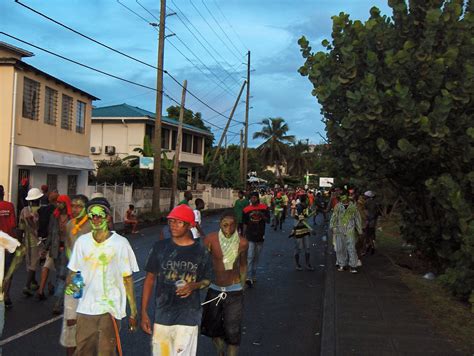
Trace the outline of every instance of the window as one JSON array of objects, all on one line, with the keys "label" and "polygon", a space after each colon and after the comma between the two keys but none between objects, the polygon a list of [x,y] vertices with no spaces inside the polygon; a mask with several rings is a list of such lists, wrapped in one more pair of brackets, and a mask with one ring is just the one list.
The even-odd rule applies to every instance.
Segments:
[{"label": "window", "polygon": [[68,179],[67,194],[70,196],[76,195],[77,193],[77,180],[78,176],[76,175],[68,175]]},{"label": "window", "polygon": [[172,150],[176,150],[177,136],[177,131],[173,130],[172,132],[171,149]]},{"label": "window", "polygon": [[161,131],[161,145],[162,149],[169,149],[170,142],[170,138],[169,136],[170,130],[168,129],[162,128]]},{"label": "window", "polygon": [[56,174],[47,174],[46,184],[48,187],[48,191],[50,192],[57,191],[57,182],[58,178]]},{"label": "window", "polygon": [[44,123],[52,125],[56,125],[57,105],[57,100],[58,92],[52,88],[46,87],[45,90],[45,102],[44,119]]},{"label": "window", "polygon": [[24,78],[23,97],[23,109],[22,116],[26,118],[34,120],[38,120],[39,112],[39,101],[40,87],[40,83],[26,77]]},{"label": "window", "polygon": [[182,150],[183,152],[187,152],[191,153],[192,151],[192,136],[191,134],[183,133]]},{"label": "window", "polygon": [[196,136],[194,136],[193,141],[193,151],[191,151],[195,154],[202,154],[202,137]]},{"label": "window", "polygon": [[86,103],[79,101],[77,102],[76,113],[76,132],[80,133],[84,133],[85,131],[85,121]]},{"label": "window", "polygon": [[73,100],[70,96],[63,94],[62,96],[62,100],[61,121],[61,126],[62,128],[67,130],[71,130],[72,122],[72,116]]}]

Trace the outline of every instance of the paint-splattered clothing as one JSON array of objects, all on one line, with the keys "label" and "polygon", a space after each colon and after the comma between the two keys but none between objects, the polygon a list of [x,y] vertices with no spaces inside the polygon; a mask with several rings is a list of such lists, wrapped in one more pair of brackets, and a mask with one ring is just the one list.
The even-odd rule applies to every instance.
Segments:
[{"label": "paint-splattered clothing", "polygon": [[187,326],[199,325],[201,320],[201,314],[200,295],[199,291],[194,291],[188,298],[182,298],[176,295],[176,281],[183,280],[187,282],[198,282],[204,280],[211,280],[212,270],[212,265],[208,250],[199,243],[195,241],[192,245],[186,246],[180,246],[175,244],[172,239],[166,239],[157,242],[151,251],[146,264],[145,270],[157,276],[155,297],[155,323],[162,325],[189,325]]},{"label": "paint-splattered clothing", "polygon": [[127,239],[112,231],[112,235],[108,239],[101,243],[96,242],[91,233],[80,236],[76,241],[68,266],[70,270],[75,272],[80,271],[84,279],[85,286],[84,287],[83,296],[80,300],[77,310],[78,313],[90,315],[99,315],[107,313],[111,314],[117,319],[123,319],[126,315],[126,293],[123,278],[139,271],[135,255]]}]

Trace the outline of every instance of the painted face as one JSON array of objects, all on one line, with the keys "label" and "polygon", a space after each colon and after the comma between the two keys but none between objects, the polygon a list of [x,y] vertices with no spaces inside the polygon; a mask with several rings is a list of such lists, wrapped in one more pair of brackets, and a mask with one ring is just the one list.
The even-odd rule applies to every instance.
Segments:
[{"label": "painted face", "polygon": [[107,231],[108,227],[107,214],[104,208],[100,206],[93,206],[90,210],[88,215],[90,220],[91,224],[93,230],[98,230]]},{"label": "painted face", "polygon": [[73,200],[71,206],[71,210],[73,218],[76,218],[83,215],[85,213],[84,204],[82,201],[83,200]]},{"label": "painted face", "polygon": [[234,219],[231,217],[226,217],[222,219],[220,223],[220,227],[222,231],[226,237],[229,237],[235,233],[236,229],[236,224],[235,219]]},{"label": "painted face", "polygon": [[170,232],[172,236],[172,237],[179,238],[184,236],[188,233],[190,226],[189,224],[181,220],[175,219],[168,219],[168,224]]}]

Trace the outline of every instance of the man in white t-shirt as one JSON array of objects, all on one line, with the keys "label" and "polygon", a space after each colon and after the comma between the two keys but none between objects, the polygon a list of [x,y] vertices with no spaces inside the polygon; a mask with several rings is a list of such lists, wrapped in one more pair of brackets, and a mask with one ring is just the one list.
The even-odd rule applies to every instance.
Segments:
[{"label": "man in white t-shirt", "polygon": [[203,200],[199,198],[197,198],[196,200],[195,198],[195,203],[196,209],[193,210],[195,218],[195,226],[191,228],[191,231],[194,239],[203,238],[204,238],[206,234],[204,232],[201,226],[202,220],[201,215],[201,211],[205,208],[205,204]]},{"label": "man in white t-shirt", "polygon": [[[4,300],[3,285],[5,261],[5,248],[8,252],[13,253],[20,244],[16,239],[12,237],[8,234],[1,230],[0,231],[0,337],[2,336],[5,322],[5,305]],[[0,345],[0,356],[2,353],[2,348]]]},{"label": "man in white t-shirt", "polygon": [[[76,341],[77,345],[76,355],[115,355],[117,346],[120,350],[118,335],[120,320],[126,316],[126,303],[128,299],[131,313],[129,320],[130,330],[135,331],[137,323],[136,319],[137,311],[136,303],[134,294],[132,274],[139,271],[134,253],[127,239],[108,229],[108,218],[110,214],[110,206],[106,199],[102,198],[91,199],[87,205],[87,212],[93,231],[79,237],[75,243],[68,267],[71,271],[70,281],[79,270],[84,280],[83,296],[79,300],[77,311]],[[72,294],[76,288],[71,282],[66,290],[66,294]]]}]

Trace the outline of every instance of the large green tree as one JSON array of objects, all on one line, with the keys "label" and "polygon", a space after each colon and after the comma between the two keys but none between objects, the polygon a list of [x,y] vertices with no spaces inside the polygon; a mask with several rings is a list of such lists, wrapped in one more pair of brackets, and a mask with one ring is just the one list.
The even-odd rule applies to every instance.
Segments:
[{"label": "large green tree", "polygon": [[[188,124],[201,129],[211,132],[210,126],[206,126],[202,118],[202,114],[199,112],[194,113],[193,111],[185,108],[184,113],[183,119],[183,123]],[[179,120],[180,106],[171,106],[166,109],[168,117],[174,119]],[[205,149],[208,150],[211,148],[214,141],[214,136],[210,137],[205,137]]]},{"label": "large green tree", "polygon": [[474,62],[474,1],[444,0],[388,0],[394,14],[390,17],[383,16],[377,8],[371,8],[368,21],[353,21],[345,12],[333,17],[332,41],[325,40],[321,43],[326,50],[314,53],[305,37],[299,40],[303,57],[307,60],[298,72],[308,77],[314,86],[313,93],[321,104],[331,149],[339,165],[347,174],[373,181],[382,180],[398,193],[403,202],[402,217],[402,235],[410,242],[444,274],[443,279],[457,295],[474,298],[474,225],[472,208],[474,180],[473,164]]},{"label": "large green tree", "polygon": [[280,166],[283,162],[288,149],[287,145],[295,141],[295,137],[292,135],[288,135],[289,128],[288,125],[283,118],[266,118],[261,121],[261,131],[256,132],[252,135],[254,139],[264,139],[264,141],[258,148],[261,154],[263,162],[269,165],[273,165],[275,168],[275,174],[279,180],[281,177]]}]

